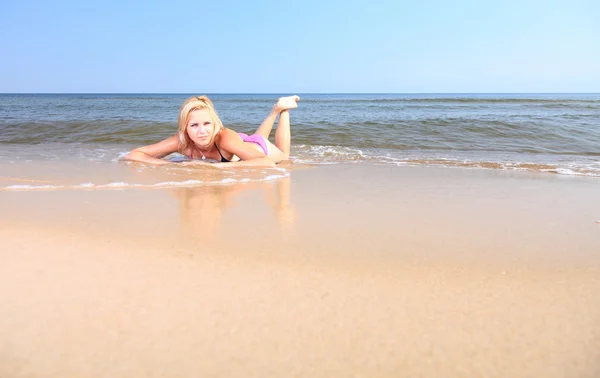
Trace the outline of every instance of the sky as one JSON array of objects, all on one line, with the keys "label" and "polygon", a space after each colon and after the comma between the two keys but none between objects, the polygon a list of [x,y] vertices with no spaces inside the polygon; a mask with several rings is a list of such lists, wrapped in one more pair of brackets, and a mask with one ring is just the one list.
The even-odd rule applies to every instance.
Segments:
[{"label": "sky", "polygon": [[219,0],[211,1],[124,1],[56,1],[0,0],[0,93],[565,93],[600,92],[600,0],[445,1],[439,0],[391,1],[384,0],[304,1]]}]

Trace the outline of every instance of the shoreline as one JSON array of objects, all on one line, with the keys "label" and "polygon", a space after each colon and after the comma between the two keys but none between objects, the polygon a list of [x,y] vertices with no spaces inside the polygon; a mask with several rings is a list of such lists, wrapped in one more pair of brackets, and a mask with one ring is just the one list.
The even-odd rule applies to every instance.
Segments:
[{"label": "shoreline", "polygon": [[3,377],[206,376],[398,376],[499,377],[592,377],[600,374],[600,258],[600,208],[597,179],[520,172],[343,165],[291,170],[289,177],[271,182],[153,190],[110,190],[27,192],[1,192],[0,239],[2,253],[0,301],[5,304],[0,321],[0,373]]}]

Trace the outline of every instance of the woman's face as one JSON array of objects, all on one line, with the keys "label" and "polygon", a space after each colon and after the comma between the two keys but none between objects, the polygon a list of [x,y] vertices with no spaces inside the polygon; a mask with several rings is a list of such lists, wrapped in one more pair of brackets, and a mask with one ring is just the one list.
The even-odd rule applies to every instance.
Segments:
[{"label": "woman's face", "polygon": [[192,112],[188,121],[187,130],[188,135],[195,144],[199,146],[207,146],[211,143],[215,127],[213,123],[208,109],[199,109]]}]

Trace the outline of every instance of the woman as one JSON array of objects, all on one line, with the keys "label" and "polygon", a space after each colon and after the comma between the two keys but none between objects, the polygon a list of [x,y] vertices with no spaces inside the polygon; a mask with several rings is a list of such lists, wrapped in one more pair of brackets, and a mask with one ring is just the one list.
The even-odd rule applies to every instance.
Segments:
[{"label": "woman", "polygon": [[[180,110],[178,121],[178,133],[158,143],[138,148],[126,155],[124,159],[155,164],[168,164],[169,161],[161,159],[174,152],[178,152],[193,159],[211,159],[229,166],[272,166],[284,160],[289,159],[291,139],[289,109],[297,108],[298,96],[281,97],[273,107],[272,111],[259,127],[253,135],[249,136],[224,127],[211,101],[205,96],[194,96],[185,101]],[[279,120],[275,138],[275,144],[271,143],[268,138],[278,114]]]}]

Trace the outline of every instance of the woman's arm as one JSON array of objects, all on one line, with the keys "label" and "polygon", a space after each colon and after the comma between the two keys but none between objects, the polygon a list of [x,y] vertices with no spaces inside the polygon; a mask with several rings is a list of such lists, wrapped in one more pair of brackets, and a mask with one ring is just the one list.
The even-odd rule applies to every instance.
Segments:
[{"label": "woman's arm", "polygon": [[173,136],[155,144],[137,148],[132,151],[124,157],[127,160],[143,162],[157,165],[168,164],[170,163],[162,158],[165,156],[178,151],[179,143],[177,135],[173,135]]}]

